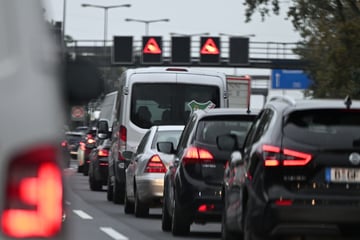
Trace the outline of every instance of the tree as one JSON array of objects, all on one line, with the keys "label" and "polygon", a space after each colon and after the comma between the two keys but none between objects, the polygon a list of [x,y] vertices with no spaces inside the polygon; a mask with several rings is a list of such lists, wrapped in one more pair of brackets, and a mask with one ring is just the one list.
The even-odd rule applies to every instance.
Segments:
[{"label": "tree", "polygon": [[272,13],[278,15],[283,2],[289,3],[289,7],[287,11],[287,17],[291,20],[294,27],[299,33],[302,38],[302,46],[295,50],[309,64],[306,70],[309,74],[314,83],[311,87],[314,93],[314,97],[329,98],[342,98],[349,95],[355,98],[360,98],[360,0],[296,0],[292,1],[270,0],[245,0],[246,11],[245,9],[246,22],[251,21],[252,16],[258,11],[263,21]]}]

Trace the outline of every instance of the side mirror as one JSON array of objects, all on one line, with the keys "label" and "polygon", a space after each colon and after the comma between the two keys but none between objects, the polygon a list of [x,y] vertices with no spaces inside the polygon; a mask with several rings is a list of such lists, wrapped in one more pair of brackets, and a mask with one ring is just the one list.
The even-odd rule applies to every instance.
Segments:
[{"label": "side mirror", "polygon": [[110,135],[109,129],[108,122],[107,120],[99,120],[98,125],[98,130],[97,135],[99,139],[105,139],[109,137]]},{"label": "side mirror", "polygon": [[232,134],[225,134],[227,135],[223,135],[217,136],[216,141],[217,145],[220,150],[231,151],[237,150],[238,148],[238,143],[236,135]]},{"label": "side mirror", "polygon": [[233,152],[232,153],[230,159],[230,164],[232,168],[237,166],[245,164],[244,163],[244,159],[243,161],[242,154],[241,155],[240,151],[235,151]]},{"label": "side mirror", "polygon": [[157,149],[160,153],[161,152],[169,154],[173,154],[175,151],[174,147],[172,142],[158,142],[157,145]]},{"label": "side mirror", "polygon": [[122,151],[122,156],[127,160],[129,160],[133,158],[134,154],[134,152],[130,151],[124,151],[123,153]]}]

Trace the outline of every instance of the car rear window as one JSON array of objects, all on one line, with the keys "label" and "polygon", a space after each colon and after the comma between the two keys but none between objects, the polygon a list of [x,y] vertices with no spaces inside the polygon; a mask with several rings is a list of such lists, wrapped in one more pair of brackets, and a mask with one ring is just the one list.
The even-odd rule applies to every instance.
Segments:
[{"label": "car rear window", "polygon": [[288,117],[284,125],[283,132],[285,137],[295,140],[295,141],[317,146],[332,147],[337,148],[346,146],[351,147],[360,147],[360,110],[348,109],[318,109],[314,110],[294,111]]},{"label": "car rear window", "polygon": [[246,135],[255,116],[251,116],[237,117],[231,116],[227,118],[213,119],[207,119],[200,121],[196,133],[196,140],[208,144],[216,144],[216,140],[217,136],[228,134],[235,134],[238,138],[239,144],[242,145]]}]

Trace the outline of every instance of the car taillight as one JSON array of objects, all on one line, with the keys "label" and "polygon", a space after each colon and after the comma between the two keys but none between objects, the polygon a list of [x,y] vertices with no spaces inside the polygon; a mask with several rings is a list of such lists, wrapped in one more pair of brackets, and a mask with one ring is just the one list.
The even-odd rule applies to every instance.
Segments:
[{"label": "car taillight", "polygon": [[61,146],[64,147],[68,146],[67,145],[67,141],[65,140],[61,142]]},{"label": "car taillight", "polygon": [[146,167],[145,170],[146,173],[165,173],[167,169],[166,168],[161,159],[158,155],[153,155],[148,162]]},{"label": "car taillight", "polygon": [[82,151],[85,151],[86,148],[86,144],[82,142],[80,142],[80,146],[79,146]]},{"label": "car taillight", "polygon": [[121,153],[126,150],[127,136],[127,130],[125,126],[121,125],[119,129],[119,145],[118,160],[120,161],[124,161],[125,159]]},{"label": "car taillight", "polygon": [[90,139],[87,139],[87,143],[90,144],[92,144],[96,142],[96,140],[92,138],[88,138]]},{"label": "car taillight", "polygon": [[106,149],[100,149],[98,152],[98,156],[101,157],[108,157],[109,155],[109,151]]},{"label": "car taillight", "polygon": [[297,151],[284,148],[285,149],[281,149],[280,147],[269,145],[263,145],[262,147],[264,162],[265,166],[271,167],[283,165],[281,166],[304,166],[308,164],[311,160],[312,159],[312,155],[310,154]]},{"label": "car taillight", "polygon": [[31,150],[14,158],[10,163],[6,179],[6,196],[4,208],[1,217],[1,226],[3,233],[11,237],[17,238],[40,237],[51,237],[57,235],[60,231],[62,226],[63,208],[63,184],[61,167],[56,163],[57,153],[57,149],[51,146],[42,146]]},{"label": "car taillight", "polygon": [[200,148],[194,147],[190,147],[186,149],[185,152],[184,156],[182,160],[183,165],[189,164],[204,163],[206,164],[207,163],[209,164],[214,163],[214,158],[213,156],[208,150]]},{"label": "car taillight", "polygon": [[215,205],[213,204],[202,204],[204,205],[200,205],[198,208],[198,212],[206,212],[213,211],[215,209]]}]

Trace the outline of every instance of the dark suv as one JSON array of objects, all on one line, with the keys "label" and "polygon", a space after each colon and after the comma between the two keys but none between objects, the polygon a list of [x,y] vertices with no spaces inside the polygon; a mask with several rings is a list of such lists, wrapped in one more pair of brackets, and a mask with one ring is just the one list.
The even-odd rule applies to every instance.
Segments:
[{"label": "dark suv", "polygon": [[184,130],[180,138],[178,146],[175,153],[175,159],[174,166],[170,166],[164,178],[164,193],[162,219],[162,229],[165,231],[172,231],[173,235],[185,235],[189,233],[191,224],[194,223],[220,222],[223,207],[222,194],[222,185],[224,173],[224,167],[230,156],[231,151],[219,150],[216,143],[217,136],[227,134],[235,134],[238,138],[240,142],[244,140],[249,127],[257,115],[255,112],[250,112],[245,109],[218,108],[205,111],[198,110],[193,113]]},{"label": "dark suv", "polygon": [[228,224],[225,229],[230,233],[237,233],[237,239],[277,239],[281,236],[305,237],[317,234],[328,234],[351,235],[359,239],[360,233],[360,101],[342,100],[303,100],[297,101],[283,97],[274,97],[267,103],[250,129],[244,144],[243,151],[231,160],[232,170],[238,175],[231,181],[235,188],[241,189],[237,198],[228,197],[227,206]]}]

